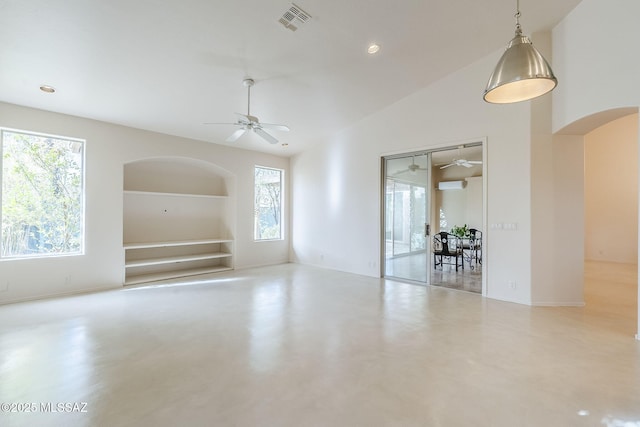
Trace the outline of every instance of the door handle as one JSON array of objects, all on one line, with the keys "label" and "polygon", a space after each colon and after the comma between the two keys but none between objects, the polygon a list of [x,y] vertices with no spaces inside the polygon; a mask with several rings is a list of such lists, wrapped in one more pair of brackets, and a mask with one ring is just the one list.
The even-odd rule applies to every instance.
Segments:
[{"label": "door handle", "polygon": [[430,235],[430,224],[426,223],[425,224],[425,237],[431,236]]}]

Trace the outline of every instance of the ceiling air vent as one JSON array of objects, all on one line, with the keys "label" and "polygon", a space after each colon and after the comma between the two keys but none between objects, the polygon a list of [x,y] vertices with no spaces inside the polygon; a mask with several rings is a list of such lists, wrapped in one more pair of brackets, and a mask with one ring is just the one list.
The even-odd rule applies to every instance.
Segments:
[{"label": "ceiling air vent", "polygon": [[300,7],[293,3],[292,2],[291,6],[283,15],[279,20],[279,21],[284,27],[289,29],[292,31],[296,31],[299,26],[307,22],[311,17],[307,12],[303,11]]}]

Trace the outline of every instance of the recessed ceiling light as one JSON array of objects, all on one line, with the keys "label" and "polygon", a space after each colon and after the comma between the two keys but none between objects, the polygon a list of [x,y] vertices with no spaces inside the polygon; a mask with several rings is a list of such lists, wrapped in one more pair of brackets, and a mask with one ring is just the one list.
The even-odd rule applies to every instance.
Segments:
[{"label": "recessed ceiling light", "polygon": [[48,93],[55,93],[56,91],[57,90],[53,87],[48,85],[41,85],[40,88],[41,91]]},{"label": "recessed ceiling light", "polygon": [[287,147],[290,145],[287,143],[282,143],[281,146],[283,147]]},{"label": "recessed ceiling light", "polygon": [[374,44],[369,45],[367,52],[372,55],[378,53],[380,49],[380,47],[379,45],[374,43]]}]

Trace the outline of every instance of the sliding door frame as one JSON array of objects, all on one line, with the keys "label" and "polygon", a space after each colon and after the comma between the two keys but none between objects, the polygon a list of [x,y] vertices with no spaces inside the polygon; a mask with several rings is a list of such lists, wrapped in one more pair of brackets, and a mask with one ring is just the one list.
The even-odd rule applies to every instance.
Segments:
[{"label": "sliding door frame", "polygon": [[[488,143],[486,136],[463,141],[443,143],[410,150],[399,150],[380,154],[380,228],[379,232],[380,238],[380,277],[397,279],[386,275],[385,266],[385,246],[386,242],[385,235],[385,219],[386,169],[386,159],[399,158],[415,155],[422,155],[435,152],[455,149],[462,145],[467,146],[480,145],[482,149],[483,170],[482,175],[482,220],[483,234],[481,251],[482,255],[482,296],[487,296],[489,292],[489,279],[490,271],[488,262],[490,255],[487,249],[492,234],[488,224]],[[431,210],[433,188],[427,188],[427,196],[429,200],[429,209]],[[430,242],[427,246],[428,257],[430,257],[431,249]],[[413,282],[424,285],[424,282],[420,282],[402,279],[404,281]],[[434,187],[431,183],[431,176],[429,176],[429,187]],[[427,220],[431,222],[430,211]],[[427,276],[430,277],[430,271],[427,271]],[[432,234],[430,232],[429,241]]]},{"label": "sliding door frame", "polygon": [[[382,220],[381,237],[381,271],[383,277],[392,278],[422,284],[430,284],[430,277],[429,273],[431,265],[431,260],[430,235],[425,235],[430,219],[431,205],[431,156],[429,151],[417,151],[416,152],[400,153],[381,157],[382,182],[381,183],[381,216]],[[412,158],[412,165],[414,158],[422,156],[427,156],[428,163],[424,182],[398,179],[397,181],[408,186],[411,193],[410,197],[413,197],[413,188],[416,187],[424,188],[425,212],[424,223],[420,224],[420,232],[425,240],[424,245],[424,250],[416,251],[418,253],[424,253],[426,266],[425,277],[424,281],[416,278],[402,277],[387,274],[387,257],[386,259],[387,238],[386,234],[388,217],[387,216],[387,166],[388,162],[396,159]],[[413,218],[410,218],[409,245],[409,252],[406,256],[412,256],[413,251],[411,250],[412,236],[411,230],[413,226]],[[396,211],[395,202],[395,191],[394,193],[394,202],[392,208],[394,215]],[[392,230],[392,246],[395,247],[395,237]],[[392,220],[391,229],[395,229],[395,216]],[[395,249],[392,251],[395,255]]]}]

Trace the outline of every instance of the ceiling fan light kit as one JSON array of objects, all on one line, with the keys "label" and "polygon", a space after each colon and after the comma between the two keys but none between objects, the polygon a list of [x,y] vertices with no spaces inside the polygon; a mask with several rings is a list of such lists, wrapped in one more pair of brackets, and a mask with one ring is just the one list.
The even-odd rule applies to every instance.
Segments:
[{"label": "ceiling fan light kit", "polygon": [[557,86],[557,80],[549,64],[533,45],[528,37],[523,34],[519,20],[520,16],[519,0],[517,0],[516,25],[515,36],[509,43],[506,50],[500,59],[488,81],[483,97],[486,102],[499,104],[512,103],[533,99],[549,92]]},{"label": "ceiling fan light kit", "polygon": [[257,117],[250,114],[251,87],[256,83],[252,78],[245,78],[242,83],[247,89],[247,114],[236,113],[239,117],[236,123],[204,123],[207,124],[214,124],[218,125],[222,124],[227,125],[234,125],[240,127],[230,135],[225,141],[228,142],[234,142],[240,138],[245,132],[251,130],[265,140],[271,144],[276,144],[280,141],[265,131],[264,128],[285,131],[289,131],[290,130],[288,126],[280,124],[261,123]]}]

